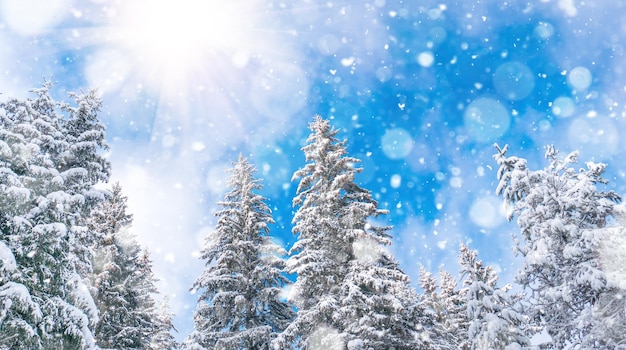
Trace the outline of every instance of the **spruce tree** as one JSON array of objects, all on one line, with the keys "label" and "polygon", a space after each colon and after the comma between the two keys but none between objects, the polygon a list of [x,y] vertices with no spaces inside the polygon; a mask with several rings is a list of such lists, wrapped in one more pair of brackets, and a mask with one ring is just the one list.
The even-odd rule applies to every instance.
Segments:
[{"label": "spruce tree", "polygon": [[64,130],[70,147],[62,154],[63,158],[62,167],[66,169],[83,169],[84,171],[81,177],[81,181],[73,185],[79,191],[99,183],[108,181],[110,170],[110,164],[101,152],[109,149],[105,139],[105,127],[102,121],[97,117],[102,106],[102,102],[94,89],[80,94],[72,93],[68,94],[75,102],[75,106],[64,104],[60,108],[68,114],[64,124]]},{"label": "spruce tree", "polygon": [[[384,245],[390,244],[389,227],[379,227],[372,224],[369,220],[385,213],[378,205],[369,192],[355,183],[355,174],[362,170],[354,166],[360,160],[347,156],[346,141],[337,140],[338,130],[331,127],[328,121],[317,116],[310,125],[311,133],[303,149],[307,163],[304,167],[294,173],[293,180],[300,179],[293,205],[299,207],[293,218],[293,233],[299,237],[291,249],[286,268],[287,273],[298,273],[292,292],[291,299],[298,308],[297,317],[274,344],[279,348],[294,346],[305,349],[335,342],[356,349],[371,341],[376,347],[385,342],[396,345],[405,342],[409,343],[397,346],[415,347],[414,329],[418,327],[411,322],[415,301],[406,283],[407,278],[398,268],[396,262],[386,253],[381,253]],[[355,246],[367,245],[376,253],[372,259],[359,259]],[[406,323],[400,322],[395,318],[402,318]]]},{"label": "spruce tree", "polygon": [[623,319],[598,327],[604,316],[602,312],[596,312],[601,305],[616,296],[622,295],[620,288],[609,283],[601,261],[601,243],[611,238],[616,230],[610,229],[619,196],[611,191],[600,191],[596,186],[608,183],[602,177],[606,164],[588,162],[585,168],[576,170],[572,167],[578,158],[575,151],[564,158],[558,157],[558,153],[553,146],[547,147],[546,157],[551,163],[543,170],[530,170],[525,159],[506,156],[507,146],[501,149],[496,146],[499,152],[494,156],[499,166],[497,193],[503,196],[507,205],[512,208],[509,220],[517,214],[522,240],[517,242],[516,249],[524,258],[523,264],[515,279],[529,290],[529,302],[532,307],[532,320],[545,329],[552,339],[551,347],[559,349],[569,346],[585,348],[611,348],[626,341],[622,332],[611,331],[625,323]]},{"label": "spruce tree", "polygon": [[[149,251],[145,248],[141,248],[139,252],[139,257],[136,263],[135,274],[136,279],[130,283],[131,288],[135,290],[137,298],[136,300],[138,307],[135,314],[137,321],[137,329],[132,331],[140,336],[147,349],[153,349],[152,344],[155,336],[159,331],[163,331],[164,325],[161,323],[159,305],[155,298],[158,294],[158,290],[156,286],[157,279],[153,271],[153,266]],[[170,332],[175,329],[171,328]]]},{"label": "spruce tree", "polygon": [[31,192],[28,188],[24,187],[20,174],[26,171],[29,158],[25,151],[28,145],[24,137],[15,129],[16,121],[5,114],[0,114],[0,282],[0,349],[36,349],[41,347],[41,341],[38,326],[43,316],[39,305],[25,285],[20,283],[25,279],[18,267],[14,252],[14,245],[8,241],[15,225],[23,220],[23,216],[30,204]]},{"label": "spruce tree", "polygon": [[463,282],[466,293],[466,312],[469,323],[467,334],[470,344],[470,349],[474,350],[491,349],[519,349],[530,346],[529,339],[524,332],[528,319],[516,309],[520,297],[508,293],[509,287],[497,288],[498,277],[494,269],[490,266],[484,266],[481,260],[477,260],[477,252],[470,250],[467,245],[461,244],[459,258],[461,268],[461,274],[466,278]]},{"label": "spruce tree", "polygon": [[121,186],[115,182],[107,199],[92,216],[91,229],[103,237],[103,242],[95,254],[93,284],[95,290],[94,295],[100,317],[95,329],[97,345],[106,349],[152,349],[154,335],[158,332],[170,332],[173,327],[165,330],[153,297],[157,292],[149,254],[141,248],[130,228],[133,216],[127,213],[127,198],[123,195]]},{"label": "spruce tree", "polygon": [[347,349],[351,350],[368,349],[422,349],[427,347],[429,340],[421,335],[422,310],[417,306],[417,295],[414,290],[409,284],[408,276],[400,270],[397,263],[388,252],[366,252],[375,256],[358,257],[350,262],[349,270],[342,284],[339,307],[335,316],[338,320],[339,328],[344,336]]},{"label": "spruce tree", "polygon": [[423,311],[424,327],[423,333],[429,340],[430,348],[440,350],[456,350],[461,349],[466,350],[470,348],[470,343],[467,336],[469,321],[466,314],[466,289],[457,289],[457,280],[447,271],[440,269],[438,282],[435,277],[422,266],[420,269],[420,285],[423,291],[420,297],[420,306]]},{"label": "spruce tree", "polygon": [[[92,331],[97,319],[97,312],[85,279],[91,268],[89,245],[82,246],[82,242],[92,242],[91,234],[86,228],[86,218],[89,211],[102,197],[99,191],[93,190],[93,183],[84,183],[83,180],[92,176],[89,169],[77,167],[65,167],[63,159],[71,147],[72,140],[68,137],[65,116],[61,113],[67,105],[51,98],[49,91],[51,84],[45,83],[41,88],[33,90],[35,97],[23,100],[12,99],[0,104],[0,109],[4,110],[2,140],[7,147],[3,147],[3,152],[6,157],[5,166],[10,169],[12,185],[7,190],[22,197],[16,202],[16,206],[3,215],[1,224],[3,237],[15,257],[17,268],[13,282],[23,285],[38,305],[41,312],[41,319],[37,325],[37,343],[32,348],[58,349],[91,348],[95,346]],[[101,146],[91,149],[94,154],[103,151]],[[105,181],[108,169],[99,178]]]},{"label": "spruce tree", "polygon": [[244,157],[239,156],[232,169],[227,185],[230,190],[219,204],[223,208],[215,214],[219,219],[215,231],[207,236],[201,257],[205,262],[205,269],[193,284],[192,290],[199,292],[197,309],[194,316],[195,328],[194,332],[188,336],[183,345],[185,349],[270,349],[270,343],[277,333],[282,331],[293,317],[293,310],[289,305],[281,300],[281,288],[289,282],[281,273],[285,262],[278,256],[285,253],[283,249],[274,243],[269,236],[269,224],[273,223],[270,210],[265,202],[265,198],[254,192],[261,189],[261,182],[253,177],[255,169]]},{"label": "spruce tree", "polygon": [[15,259],[11,250],[4,242],[0,241],[0,349],[36,349],[41,347],[37,326],[41,319],[42,315],[40,308],[31,295],[29,290],[22,284],[12,280],[19,280],[21,276],[15,276],[19,273]]},{"label": "spruce tree", "polygon": [[[73,194],[80,194],[84,202],[82,216],[88,217],[91,211],[104,199],[101,191],[93,191],[93,186],[100,183],[107,183],[109,179],[110,165],[103,153],[109,149],[105,139],[105,124],[97,117],[103,104],[94,89],[84,93],[69,93],[69,97],[74,100],[74,105],[66,104],[60,104],[60,109],[68,115],[63,121],[63,130],[68,146],[61,155],[58,167],[62,173],[66,174],[64,184],[67,192]],[[101,244],[102,235],[98,232],[89,231],[86,226],[82,231],[78,231],[76,235],[77,242],[74,246],[74,253],[81,258],[82,263],[78,268],[83,278],[91,274],[91,263],[93,250]]]},{"label": "spruce tree", "polygon": [[174,350],[178,348],[178,344],[175,339],[172,333],[172,330],[177,331],[173,324],[173,316],[170,311],[168,299],[165,295],[159,305],[158,311],[156,316],[157,326],[156,332],[152,335],[152,339],[150,345],[150,350]]}]

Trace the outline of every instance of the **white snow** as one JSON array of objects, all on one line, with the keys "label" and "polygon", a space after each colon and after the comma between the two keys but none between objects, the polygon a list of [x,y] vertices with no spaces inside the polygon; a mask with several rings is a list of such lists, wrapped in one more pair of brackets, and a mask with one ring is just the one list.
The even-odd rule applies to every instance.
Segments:
[{"label": "white snow", "polygon": [[343,339],[337,330],[328,326],[324,325],[320,325],[313,331],[309,337],[309,341],[308,345],[311,350],[343,350],[345,346]]},{"label": "white snow", "polygon": [[31,312],[35,319],[41,318],[42,316],[41,312],[37,304],[34,303],[28,290],[24,285],[13,282],[8,282],[0,286],[0,301],[2,301],[3,310],[13,307],[13,303],[17,301],[16,307],[25,312]]},{"label": "white snow", "polygon": [[0,272],[10,272],[14,271],[17,267],[16,263],[15,258],[11,250],[4,242],[0,241],[0,260],[2,263],[0,266]]},{"label": "white snow", "polygon": [[17,200],[24,201],[28,200],[30,196],[30,192],[31,191],[26,188],[22,187],[11,186],[7,188],[6,189],[6,195]]},{"label": "white snow", "polygon": [[372,238],[368,236],[356,240],[353,244],[353,251],[356,259],[362,262],[367,263],[374,263],[385,253],[385,249],[378,242]]},{"label": "white snow", "polygon": [[607,282],[610,286],[614,286],[626,290],[626,236],[624,230],[620,227],[609,229],[606,236],[600,243],[599,249],[600,253],[600,260],[602,267],[606,274]]}]

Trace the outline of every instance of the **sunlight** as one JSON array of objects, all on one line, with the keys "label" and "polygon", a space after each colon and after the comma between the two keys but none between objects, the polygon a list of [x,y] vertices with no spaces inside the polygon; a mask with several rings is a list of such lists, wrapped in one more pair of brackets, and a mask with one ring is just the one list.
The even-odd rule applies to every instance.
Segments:
[{"label": "sunlight", "polygon": [[[166,0],[160,1],[136,0],[117,3],[103,11],[107,17],[102,30],[83,35],[97,37],[103,43],[88,58],[86,76],[90,83],[99,87],[104,94],[114,94],[126,101],[145,100],[145,108],[153,114],[145,128],[151,133],[150,138],[163,157],[168,158],[180,151],[214,155],[224,151],[226,145],[247,141],[242,136],[248,128],[258,130],[260,135],[269,134],[277,130],[284,132],[284,124],[305,106],[309,93],[309,78],[301,66],[301,54],[288,45],[295,37],[292,31],[282,28],[276,18],[289,15],[289,11],[277,5],[259,0],[234,0],[226,2],[215,0]],[[207,133],[211,133],[214,142],[204,144],[205,148],[196,151],[197,142],[205,140]]]},{"label": "sunlight", "polygon": [[136,67],[148,83],[157,83],[165,77],[176,80],[176,84],[182,84],[188,81],[197,70],[215,63],[216,58],[221,60],[225,59],[236,65],[242,66],[246,64],[245,48],[254,45],[255,35],[252,29],[254,19],[252,14],[255,6],[255,1],[231,1],[227,2],[212,0],[155,1],[142,0],[125,3],[119,11],[115,40],[131,54]]}]

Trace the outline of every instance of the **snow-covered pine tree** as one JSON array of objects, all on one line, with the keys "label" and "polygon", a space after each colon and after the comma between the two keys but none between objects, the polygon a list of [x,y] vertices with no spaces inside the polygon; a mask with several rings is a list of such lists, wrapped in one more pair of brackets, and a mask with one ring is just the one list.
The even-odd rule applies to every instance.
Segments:
[{"label": "snow-covered pine tree", "polygon": [[430,341],[421,334],[423,310],[417,306],[417,295],[414,289],[410,286],[408,276],[398,268],[398,264],[390,254],[382,249],[377,242],[357,242],[353,246],[357,246],[360,251],[355,252],[356,257],[350,261],[347,275],[341,285],[340,304],[336,317],[349,350],[373,349],[427,349]]},{"label": "snow-covered pine tree", "polygon": [[192,291],[199,291],[198,304],[194,317],[195,329],[187,338],[183,344],[184,349],[270,349],[270,343],[277,333],[282,331],[293,317],[292,307],[281,300],[281,289],[289,282],[282,274],[284,262],[279,256],[285,254],[284,249],[272,242],[269,233],[269,224],[273,222],[270,210],[265,202],[265,198],[255,193],[262,188],[260,180],[255,179],[253,175],[255,169],[241,154],[233,167],[227,185],[230,190],[219,204],[223,208],[214,214],[219,218],[215,231],[206,236],[201,258],[205,261],[205,269],[192,286]]},{"label": "snow-covered pine tree", "polygon": [[[147,344],[147,349],[156,350],[152,346],[152,342],[157,333],[166,326],[161,322],[159,306],[155,298],[159,294],[155,283],[159,281],[154,274],[152,262],[148,249],[142,248],[139,254],[139,258],[137,262],[137,267],[135,271],[135,281],[131,287],[136,291],[138,308],[138,321],[143,321],[143,323],[138,323],[138,332]],[[173,332],[173,328],[168,330]]]},{"label": "snow-covered pine tree", "polygon": [[612,332],[610,327],[619,327],[625,321],[607,323],[604,327],[595,327],[602,322],[602,313],[594,313],[599,301],[606,300],[607,295],[623,295],[622,291],[609,284],[602,266],[600,245],[610,237],[612,230],[607,227],[611,220],[620,196],[611,191],[607,192],[598,190],[597,185],[608,183],[602,177],[606,164],[588,162],[585,169],[575,170],[571,165],[577,161],[577,152],[571,153],[562,160],[553,146],[547,147],[546,158],[550,160],[549,166],[542,170],[529,170],[525,159],[506,156],[507,146],[501,149],[496,145],[498,152],[494,157],[499,165],[497,193],[503,196],[506,203],[512,209],[509,219],[517,214],[522,240],[516,244],[516,249],[525,259],[515,279],[529,291],[529,302],[532,307],[532,320],[545,329],[552,339],[552,347],[558,349],[570,346],[588,349],[595,348],[611,348],[618,344],[625,344],[624,332]]},{"label": "snow-covered pine tree", "polygon": [[423,315],[429,321],[423,323],[422,337],[428,339],[432,344],[431,348],[442,349],[449,349],[449,347],[443,346],[447,344],[438,336],[436,326],[440,314],[442,314],[438,300],[437,285],[436,279],[422,264],[419,271],[420,275],[419,282],[422,292],[419,296],[419,304],[423,311]]},{"label": "snow-covered pine tree", "polygon": [[[299,237],[290,252],[290,257],[287,261],[286,272],[298,274],[290,298],[298,308],[297,317],[273,344],[279,348],[297,347],[301,349],[309,349],[334,343],[335,347],[363,348],[368,341],[379,346],[385,342],[410,349],[415,343],[413,317],[415,299],[408,289],[406,275],[398,269],[397,264],[387,253],[382,253],[382,246],[389,243],[388,227],[375,227],[368,220],[384,213],[369,192],[355,183],[355,174],[362,170],[354,166],[360,160],[347,156],[346,141],[337,140],[338,130],[331,127],[329,122],[316,115],[310,126],[311,133],[303,149],[307,163],[304,167],[294,173],[293,180],[300,179],[293,205],[299,207],[293,218],[293,233]],[[354,246],[365,245],[375,255],[369,259],[359,259]]]},{"label": "snow-covered pine tree", "polygon": [[[109,181],[110,165],[103,153],[109,149],[105,139],[105,124],[97,117],[102,105],[102,101],[97,95],[96,91],[92,89],[85,93],[69,93],[69,97],[74,100],[74,105],[66,104],[59,104],[59,108],[68,115],[63,121],[63,132],[68,146],[61,155],[61,160],[57,166],[64,180],[65,191],[71,194],[80,194],[84,200],[82,216],[87,217],[97,204],[104,199],[101,191],[94,191],[93,186],[99,183],[105,183]],[[77,244],[74,245],[74,252],[83,262],[78,268],[83,278],[91,273],[91,263],[93,250],[101,243],[102,236],[97,232],[92,232],[84,228],[76,231]]]},{"label": "snow-covered pine tree", "polygon": [[42,317],[40,307],[33,299],[28,289],[22,284],[12,280],[19,280],[21,276],[14,276],[19,273],[15,259],[11,250],[4,242],[0,241],[0,349],[11,349],[22,350],[37,349],[41,347],[37,326]]},{"label": "snow-covered pine tree", "polygon": [[115,182],[107,199],[93,213],[90,224],[90,229],[102,236],[102,243],[94,257],[94,272],[93,277],[94,297],[100,317],[95,329],[96,342],[102,349],[152,349],[154,334],[170,332],[172,328],[171,321],[167,330],[156,308],[154,296],[157,292],[155,285],[156,280],[152,271],[151,263],[147,252],[141,248],[130,228],[133,216],[127,213],[127,198],[123,195],[121,186]]},{"label": "snow-covered pine tree", "polygon": [[62,170],[76,169],[84,169],[78,182],[70,184],[66,183],[66,186],[79,192],[101,182],[108,182],[110,167],[109,163],[101,152],[109,148],[105,140],[105,126],[98,116],[102,103],[95,90],[90,90],[86,93],[79,94],[69,93],[70,97],[74,99],[76,106],[65,104],[61,105],[62,110],[66,112],[68,116],[64,123],[64,130],[70,147],[62,154],[63,158]]},{"label": "snow-covered pine tree", "polygon": [[173,350],[178,349],[178,345],[172,333],[172,330],[177,331],[173,324],[173,315],[171,314],[167,295],[165,295],[159,305],[156,321],[157,321],[157,329],[152,338],[150,345],[150,350]]},{"label": "snow-covered pine tree", "polygon": [[429,272],[422,265],[420,268],[420,285],[423,291],[420,297],[420,307],[423,312],[422,320],[424,318],[423,331],[424,335],[429,341],[431,349],[442,350],[466,350],[471,347],[467,338],[468,321],[467,316],[465,311],[466,307],[465,297],[466,289],[457,289],[457,281],[450,273],[442,269],[439,272],[439,281]]},{"label": "snow-covered pine tree", "polygon": [[14,186],[24,198],[11,214],[2,218],[3,235],[16,260],[18,280],[12,281],[22,284],[38,304],[42,316],[37,328],[40,344],[32,348],[58,349],[91,348],[95,346],[91,328],[97,320],[97,311],[82,274],[90,270],[89,250],[84,248],[76,249],[89,234],[85,228],[86,215],[92,203],[96,203],[101,197],[98,191],[94,191],[91,184],[84,185],[82,192],[74,191],[70,183],[79,183],[82,174],[89,178],[89,170],[63,168],[63,158],[70,146],[64,127],[65,119],[60,113],[64,105],[52,99],[49,92],[51,84],[45,82],[43,87],[34,90],[35,98],[22,100],[12,99],[0,104],[0,109],[4,110],[5,142],[9,146],[12,156],[9,167],[19,180],[21,186]]},{"label": "snow-covered pine tree", "polygon": [[493,267],[483,265],[482,261],[477,259],[477,252],[472,250],[465,244],[461,244],[459,258],[461,269],[461,273],[465,278],[463,282],[466,293],[466,312],[469,323],[467,335],[470,342],[470,350],[477,350],[518,349],[527,348],[531,343],[524,331],[527,323],[527,317],[517,310],[518,303],[521,299],[519,295],[508,294],[510,287],[497,288],[498,277]]},{"label": "snow-covered pine tree", "polygon": [[42,316],[39,304],[34,301],[27,287],[20,282],[24,278],[19,271],[13,251],[8,240],[15,220],[19,221],[29,205],[30,191],[23,186],[21,179],[15,171],[25,171],[28,157],[22,155],[22,151],[27,150],[27,144],[21,134],[14,132],[15,121],[4,114],[0,114],[0,277],[0,349],[36,349],[41,347],[39,333],[37,328]]},{"label": "snow-covered pine tree", "polygon": [[372,349],[422,349],[427,347],[429,341],[416,333],[421,327],[423,311],[418,306],[418,299],[415,291],[410,285],[408,276],[400,269],[397,262],[384,246],[391,244],[388,227],[377,227],[368,223],[368,219],[382,214],[368,191],[359,191],[352,193],[346,193],[345,201],[349,205],[337,214],[341,217],[341,226],[352,231],[353,238],[348,265],[348,270],[341,284],[339,308],[335,317],[339,318],[340,329],[349,350]]}]

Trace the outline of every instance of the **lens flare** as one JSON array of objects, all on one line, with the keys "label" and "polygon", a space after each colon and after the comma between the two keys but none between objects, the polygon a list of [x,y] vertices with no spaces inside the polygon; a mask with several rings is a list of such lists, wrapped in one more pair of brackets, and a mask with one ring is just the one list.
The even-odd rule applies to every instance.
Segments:
[{"label": "lens flare", "polygon": [[237,1],[221,2],[209,0],[157,1],[141,0],[126,2],[119,8],[119,14],[111,27],[113,32],[113,43],[130,53],[137,71],[146,84],[162,88],[165,84],[176,94],[181,87],[190,83],[195,87],[202,84],[197,73],[213,69],[213,73],[220,70],[220,65],[229,64],[241,68],[248,60],[247,53],[253,52],[259,35],[259,30],[254,28],[256,5],[254,1]]},{"label": "lens flare", "polygon": [[[115,94],[129,101],[146,101],[145,106],[153,115],[153,121],[148,127],[151,131],[151,139],[156,144],[165,137],[182,141],[167,144],[167,153],[173,155],[180,151],[191,150],[195,142],[206,139],[209,135],[215,141],[206,145],[205,153],[217,154],[239,142],[243,142],[244,129],[267,125],[280,128],[283,122],[300,110],[308,97],[308,78],[296,63],[301,61],[288,45],[293,35],[271,19],[285,11],[261,0],[234,0],[226,2],[215,0],[165,0],[161,1],[135,0],[112,4],[99,36],[102,43],[88,59],[88,78],[106,94]],[[120,57],[124,65],[107,64],[110,56]]]}]

